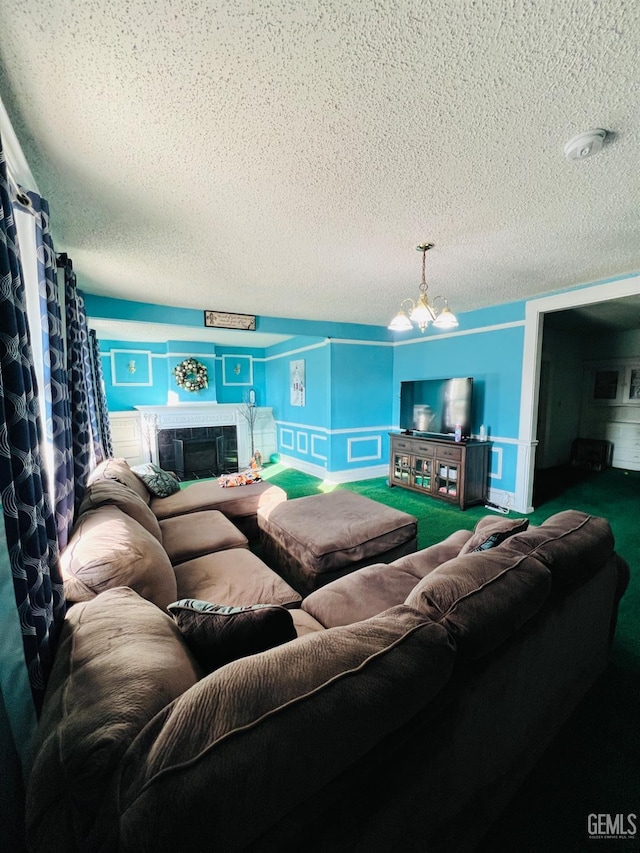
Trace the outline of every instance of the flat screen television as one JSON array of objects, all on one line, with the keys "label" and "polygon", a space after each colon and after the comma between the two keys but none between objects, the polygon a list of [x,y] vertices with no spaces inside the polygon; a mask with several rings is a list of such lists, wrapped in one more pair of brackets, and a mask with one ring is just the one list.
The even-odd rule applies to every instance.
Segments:
[{"label": "flat screen television", "polygon": [[435,379],[401,382],[399,427],[404,431],[437,436],[455,436],[456,424],[460,425],[462,438],[468,438],[471,434],[471,411],[473,388],[473,379],[469,377],[459,378]]}]

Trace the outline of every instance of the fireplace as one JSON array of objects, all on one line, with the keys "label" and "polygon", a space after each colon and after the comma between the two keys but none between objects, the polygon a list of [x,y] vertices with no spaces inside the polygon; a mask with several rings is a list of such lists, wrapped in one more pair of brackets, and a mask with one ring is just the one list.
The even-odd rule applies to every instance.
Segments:
[{"label": "fireplace", "polygon": [[[176,461],[173,440],[199,440],[206,439],[215,444],[219,435],[224,435],[224,446],[217,456],[217,468],[222,472],[230,472],[244,469],[249,465],[252,453],[252,440],[247,421],[241,414],[238,404],[187,403],[178,405],[136,406],[140,414],[140,434],[143,450],[143,458],[156,463],[166,470],[175,471]],[[276,427],[271,408],[259,407],[254,434],[254,446],[267,458],[276,451]],[[234,432],[230,439],[226,431],[229,427]]]},{"label": "fireplace", "polygon": [[179,479],[186,480],[217,476],[238,470],[238,457],[237,430],[235,426],[214,426],[176,429],[159,429],[157,436],[157,442],[160,467],[166,470],[173,471]]}]

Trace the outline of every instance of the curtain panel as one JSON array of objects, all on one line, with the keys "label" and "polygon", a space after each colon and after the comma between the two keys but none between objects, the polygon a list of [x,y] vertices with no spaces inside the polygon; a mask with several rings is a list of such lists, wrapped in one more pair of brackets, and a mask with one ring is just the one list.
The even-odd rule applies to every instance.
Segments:
[{"label": "curtain panel", "polygon": [[[0,566],[0,571],[11,573],[16,608],[19,614],[25,664],[35,710],[40,710],[65,609],[56,530],[41,453],[42,435],[37,402],[37,389],[26,309],[25,290],[5,161],[0,144],[0,496],[4,525],[0,532],[5,538],[9,564]],[[4,700],[16,687],[3,679],[1,683]]]},{"label": "curtain panel", "polygon": [[73,522],[74,506],[74,474],[70,400],[66,369],[64,332],[60,298],[58,290],[56,257],[51,234],[49,208],[47,201],[34,192],[27,192],[35,214],[40,321],[44,362],[46,423],[47,437],[53,452],[53,470],[55,519],[60,550],[66,545]]},{"label": "curtain panel", "polygon": [[102,450],[103,458],[113,458],[113,449],[103,374],[99,348],[99,344],[95,330],[90,329],[89,334],[91,365],[94,391],[96,400],[96,407],[99,435]]},{"label": "curtain panel", "polygon": [[89,339],[84,300],[77,286],[71,260],[62,255],[58,261],[64,267],[67,353],[67,378],[72,409],[71,428],[72,435],[75,491],[74,499],[76,511],[82,499],[91,470],[106,457],[98,424],[95,390],[89,343]]}]

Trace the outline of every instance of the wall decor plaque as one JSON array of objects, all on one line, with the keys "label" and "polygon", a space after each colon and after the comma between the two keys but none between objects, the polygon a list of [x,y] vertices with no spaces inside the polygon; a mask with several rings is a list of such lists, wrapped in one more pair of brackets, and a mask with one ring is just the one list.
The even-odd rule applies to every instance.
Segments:
[{"label": "wall decor plaque", "polygon": [[256,330],[256,315],[250,315],[208,310],[204,310],[204,323],[205,327],[211,327],[244,330]]}]

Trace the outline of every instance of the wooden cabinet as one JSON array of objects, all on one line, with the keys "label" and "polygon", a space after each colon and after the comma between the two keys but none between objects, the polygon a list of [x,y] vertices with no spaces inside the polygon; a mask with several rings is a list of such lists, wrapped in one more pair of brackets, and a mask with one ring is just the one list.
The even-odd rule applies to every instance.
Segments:
[{"label": "wooden cabinet", "polygon": [[618,360],[599,365],[589,370],[589,383],[586,396],[586,404],[613,406],[640,406],[640,362],[631,360]]},{"label": "wooden cabinet", "polygon": [[611,463],[613,467],[636,471],[640,470],[640,358],[634,357],[604,361],[585,364],[585,382],[580,424],[580,438],[606,440],[613,444],[613,453]]},{"label": "wooden cabinet", "polygon": [[389,482],[390,486],[401,486],[460,506],[462,510],[473,504],[484,503],[487,497],[489,442],[469,441],[458,443],[448,440],[396,434],[390,434],[391,448]]},{"label": "wooden cabinet", "polygon": [[613,467],[637,471],[640,470],[640,424],[634,423],[611,422],[606,424],[605,431],[605,438],[613,443],[613,454],[612,463]]}]

